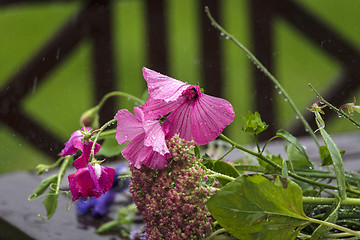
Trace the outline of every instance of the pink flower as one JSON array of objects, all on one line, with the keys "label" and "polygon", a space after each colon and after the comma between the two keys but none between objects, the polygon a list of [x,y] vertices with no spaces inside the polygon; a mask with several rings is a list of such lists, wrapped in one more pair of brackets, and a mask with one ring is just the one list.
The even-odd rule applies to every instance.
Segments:
[{"label": "pink flower", "polygon": [[[90,156],[92,145],[93,147],[93,141],[84,139],[84,134],[81,132],[85,132],[84,131],[83,127],[82,129],[74,132],[73,133],[70,138],[65,144],[65,146],[61,153],[61,157],[74,154],[79,150],[83,153],[74,161],[74,165],[77,169],[81,168],[86,167],[86,164]],[[100,144],[96,144],[94,150],[94,154],[95,154],[99,151],[101,146]],[[91,127],[86,127],[86,131],[90,131]]]},{"label": "pink flower", "polygon": [[106,192],[112,187],[114,179],[115,174],[115,170],[111,168],[100,166],[99,164],[95,164],[94,167],[89,163],[87,166],[80,168],[74,173],[68,176],[69,185],[73,198],[72,200],[74,201],[81,197],[87,198],[93,196],[97,198]]},{"label": "pink flower", "polygon": [[140,170],[142,164],[152,169],[164,169],[167,165],[167,160],[169,156],[169,151],[166,145],[164,132],[158,120],[145,120],[143,112],[140,108],[136,107],[134,109],[135,116],[131,114],[127,109],[120,109],[114,118],[117,120],[116,139],[120,145],[121,144],[131,141],[122,152],[122,156]]},{"label": "pink flower", "polygon": [[180,137],[186,140],[193,140],[200,145],[205,144],[215,139],[223,130],[226,126],[232,122],[235,115],[231,104],[227,101],[223,99],[210,96],[202,93],[198,85],[191,85],[166,76],[144,67],[143,72],[144,77],[147,82],[150,97],[145,104],[139,107],[144,111],[145,119],[153,119],[160,118],[165,115],[169,114],[163,124],[164,129],[166,133],[167,140],[178,133]]}]

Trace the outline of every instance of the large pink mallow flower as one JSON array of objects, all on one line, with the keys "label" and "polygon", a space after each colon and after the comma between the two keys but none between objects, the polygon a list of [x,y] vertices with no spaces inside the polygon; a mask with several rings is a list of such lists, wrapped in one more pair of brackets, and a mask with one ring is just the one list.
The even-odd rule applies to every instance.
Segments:
[{"label": "large pink mallow flower", "polygon": [[148,86],[148,91],[150,96],[146,103],[140,107],[143,111],[147,119],[153,119],[160,118],[165,115],[169,114],[163,123],[163,127],[166,133],[166,138],[169,139],[178,133],[180,137],[188,141],[193,140],[198,144],[202,145],[212,141],[221,133],[226,126],[232,122],[235,115],[232,105],[226,100],[204,94],[197,85],[191,85],[177,80],[144,67],[143,74]]},{"label": "large pink mallow flower", "polygon": [[[79,149],[82,153],[74,162],[74,166],[78,169],[85,167],[86,167],[86,164],[89,159],[91,153],[91,149],[93,145],[93,141],[89,140],[85,140],[84,137],[83,133],[81,133],[85,130],[83,128],[80,130],[74,131],[70,138],[65,144],[65,146],[61,153],[61,157],[62,157],[75,154]],[[101,146],[101,145],[96,143],[95,146],[94,150],[94,154],[95,154],[100,150]],[[91,129],[90,127],[86,127],[87,132],[88,131],[92,130]]]},{"label": "large pink mallow flower", "polygon": [[161,126],[158,120],[146,120],[144,116],[143,111],[139,108],[135,106],[134,111],[135,116],[126,109],[122,109],[118,111],[114,118],[117,120],[116,139],[120,145],[121,144],[131,141],[122,152],[122,156],[140,170],[142,164],[152,169],[163,169],[167,166],[169,154],[169,151],[166,145],[165,135]]},{"label": "large pink mallow flower", "polygon": [[87,198],[93,196],[97,198],[106,192],[112,187],[114,179],[115,174],[115,170],[111,168],[105,167],[95,163],[93,167],[90,163],[87,166],[80,168],[74,173],[68,176],[69,186],[73,197],[72,200],[74,201],[81,197]]}]

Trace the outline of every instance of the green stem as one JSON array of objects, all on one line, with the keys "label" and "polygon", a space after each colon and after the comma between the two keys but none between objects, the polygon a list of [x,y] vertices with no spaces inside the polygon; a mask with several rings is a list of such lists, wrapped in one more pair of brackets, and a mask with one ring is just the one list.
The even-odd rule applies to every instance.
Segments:
[{"label": "green stem", "polygon": [[288,102],[296,114],[303,123],[305,127],[313,138],[318,147],[320,145],[312,129],[301,113],[296,106],[293,101],[282,86],[278,81],[268,70],[247,48],[237,40],[234,36],[230,34],[214,20],[209,11],[208,7],[205,7],[205,13],[206,11],[208,17],[214,26],[219,30],[229,39],[233,42],[242,50],[243,50],[254,64],[261,69],[261,70],[277,87],[279,91],[284,97]]},{"label": "green stem", "polygon": [[[324,205],[331,205],[335,203],[336,203],[336,199],[334,198],[314,197],[303,197],[303,203],[309,204]],[[341,206],[360,206],[360,199],[358,198],[353,198],[347,197],[346,199],[342,200],[341,201]]]},{"label": "green stem", "polygon": [[116,119],[113,119],[109,121],[102,126],[97,133],[95,138],[93,142],[93,144],[91,150],[90,159],[92,160],[95,156],[94,152],[95,146],[102,132],[109,126],[117,121]]},{"label": "green stem", "polygon": [[143,100],[132,95],[124,92],[118,91],[114,91],[109,93],[104,96],[96,107],[100,109],[107,99],[114,96],[120,96],[125,97],[129,100],[133,101],[136,105],[143,104],[144,102]]},{"label": "green stem", "polygon": [[232,148],[230,149],[223,155],[218,159],[216,160],[221,160],[226,156],[232,151],[236,148],[232,146]]},{"label": "green stem", "polygon": [[[116,129],[110,129],[112,130],[103,131],[98,138],[98,140],[104,139],[105,138],[109,136],[115,136],[116,134]],[[95,137],[94,138],[95,140]],[[93,138],[92,139],[93,141]]]},{"label": "green stem", "polygon": [[225,233],[228,231],[223,228],[220,229],[219,229],[214,232],[207,238],[206,239],[206,240],[210,240],[215,239],[216,236],[220,234]]},{"label": "green stem", "polygon": [[[264,161],[272,166],[277,169],[281,171],[282,167],[260,153],[255,152],[240,145],[236,143],[221,133],[219,136],[224,140],[228,142],[234,146],[234,147],[252,155]],[[336,186],[325,184],[311,180],[307,178],[300,176],[295,173],[288,171],[288,175],[300,181],[316,186],[323,188],[330,189],[338,190],[340,189]],[[360,191],[349,188],[345,189],[349,192],[354,193],[360,195]]]},{"label": "green stem", "polygon": [[314,89],[310,83],[308,84],[311,89],[323,103],[336,112],[339,116],[343,116],[343,117],[348,119],[354,124],[358,127],[360,127],[360,123],[355,120],[349,115],[343,112],[344,111],[339,111],[339,109],[334,106],[330,103],[325,100],[318,92],[318,91]]},{"label": "green stem", "polygon": [[328,222],[327,222],[320,220],[308,217],[308,220],[311,222],[316,223],[318,224],[327,226],[341,231],[344,232],[351,234],[352,236],[356,236],[360,237],[360,232],[351,230],[351,229],[346,228],[339,225]]}]

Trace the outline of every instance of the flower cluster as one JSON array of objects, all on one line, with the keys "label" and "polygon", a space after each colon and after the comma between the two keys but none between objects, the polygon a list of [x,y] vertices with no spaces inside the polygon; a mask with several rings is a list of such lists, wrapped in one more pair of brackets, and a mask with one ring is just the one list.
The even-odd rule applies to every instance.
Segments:
[{"label": "flower cluster", "polygon": [[[82,153],[81,156],[74,161],[74,165],[77,170],[76,172],[68,176],[69,186],[71,192],[73,197],[72,200],[74,201],[81,197],[86,198],[94,196],[95,198],[99,198],[103,194],[105,193],[112,187],[114,179],[115,174],[115,170],[111,168],[105,167],[97,163],[87,163],[91,154],[91,150],[94,143],[89,139],[90,137],[89,130],[90,132],[90,127],[86,127],[73,133],[70,138],[65,144],[65,148],[61,151],[61,156],[74,155],[79,149]],[[100,149],[101,145],[97,144],[94,147],[94,153],[96,154]]]},{"label": "flower cluster", "polygon": [[146,167],[139,169],[130,164],[130,168],[132,173],[130,188],[133,200],[143,217],[146,224],[145,230],[147,235],[147,239],[171,239],[175,240],[186,239],[201,239],[207,237],[212,232],[210,215],[205,204],[207,199],[214,193],[215,189],[205,184],[207,178],[205,170],[201,168],[200,163],[202,160],[189,153],[194,147],[194,143],[181,139],[176,135],[166,142],[170,152],[170,159],[169,163],[170,167],[158,171],[154,171]]},{"label": "flower cluster", "polygon": [[[123,156],[138,169],[143,165],[152,169],[156,169],[160,170],[166,168],[170,154],[166,144],[166,139],[172,138],[176,133],[183,139],[189,141],[193,140],[197,144],[205,144],[212,141],[222,132],[225,127],[233,121],[234,115],[233,108],[229,102],[223,99],[210,96],[202,93],[198,85],[192,85],[179,81],[146,68],[143,68],[143,74],[148,86],[149,97],[146,103],[139,107],[134,108],[135,117],[126,109],[119,110],[115,117],[117,124],[116,138],[119,144],[132,141],[122,152]],[[161,125],[159,119],[163,120]]]}]

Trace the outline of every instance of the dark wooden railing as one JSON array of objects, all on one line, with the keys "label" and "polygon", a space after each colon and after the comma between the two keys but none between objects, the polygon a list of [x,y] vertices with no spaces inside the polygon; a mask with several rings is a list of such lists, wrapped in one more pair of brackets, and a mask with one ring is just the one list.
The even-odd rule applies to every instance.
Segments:
[{"label": "dark wooden railing", "polygon": [[[10,77],[0,91],[0,122],[7,125],[36,147],[55,159],[63,144],[59,139],[21,110],[20,104],[30,92],[35,81],[37,85],[42,84],[51,71],[57,68],[84,39],[90,39],[92,46],[94,92],[95,100],[99,101],[107,92],[115,90],[114,69],[115,64],[112,27],[113,18],[112,5],[113,0],[83,0],[83,5],[79,12],[67,22],[62,27],[20,70]],[[324,96],[329,101],[338,106],[342,103],[357,90],[360,84],[360,75],[357,67],[360,62],[360,56],[357,49],[318,18],[305,10],[299,3],[291,0],[249,0],[250,22],[252,50],[271,72],[276,61],[272,53],[274,42],[273,33],[274,17],[281,17],[297,29],[316,46],[338,61],[341,66],[343,74]],[[146,4],[146,22],[149,44],[147,48],[149,67],[166,74],[168,70],[169,61],[168,52],[168,44],[166,28],[166,0],[144,0]],[[200,14],[201,24],[201,46],[203,86],[210,95],[223,96],[223,71],[221,67],[221,52],[220,35],[211,25],[203,10]],[[262,115],[264,121],[270,124],[270,128],[261,137],[266,138],[274,135],[276,129],[275,102],[270,100],[274,98],[273,84],[254,66],[252,78],[253,86],[255,93],[254,109]],[[213,16],[221,22],[220,10],[221,0],[201,0],[199,3],[202,10],[206,4],[211,10]],[[49,2],[42,0],[0,0],[0,7],[43,2]],[[115,111],[115,104],[111,99],[101,112],[101,119],[110,119]],[[301,135],[305,133],[304,128],[299,123],[295,123],[292,128],[294,135]],[[311,126],[315,127],[314,118],[309,114],[305,114]],[[77,0],[53,0],[53,2],[71,2]]]}]

